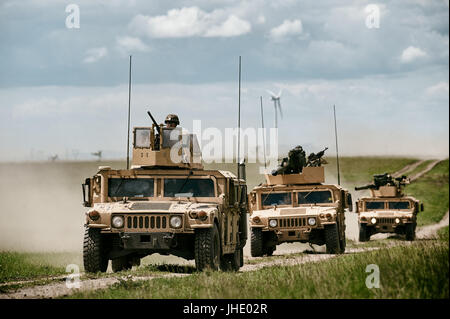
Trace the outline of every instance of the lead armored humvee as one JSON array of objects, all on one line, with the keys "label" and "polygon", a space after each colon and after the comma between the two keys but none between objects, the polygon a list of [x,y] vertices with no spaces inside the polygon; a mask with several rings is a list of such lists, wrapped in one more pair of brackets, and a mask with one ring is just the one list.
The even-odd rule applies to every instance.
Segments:
[{"label": "lead armored humvee", "polygon": [[355,187],[355,190],[369,189],[371,193],[371,197],[364,197],[359,199],[356,203],[356,213],[358,213],[359,233],[359,241],[363,242],[370,240],[371,235],[378,233],[393,233],[406,235],[406,240],[411,241],[415,239],[415,231],[417,223],[417,214],[424,209],[423,204],[413,197],[404,195],[402,191],[402,186],[408,184],[409,180],[404,176],[394,179],[389,174],[385,173],[386,174],[374,175],[374,183],[360,187]]},{"label": "lead armored humvee", "polygon": [[249,202],[251,237],[251,253],[254,257],[266,255],[271,256],[278,245],[285,242],[298,242],[325,245],[327,253],[337,254],[344,252],[346,243],[345,234],[345,208],[352,208],[351,195],[339,186],[324,184],[324,167],[304,167],[300,174],[284,174],[275,176],[265,173],[266,183],[254,188],[249,195]]},{"label": "lead armored humvee", "polygon": [[[134,138],[131,169],[112,169],[108,167],[100,167],[97,173],[83,184],[84,205],[90,208],[86,213],[86,218],[83,253],[84,267],[87,272],[105,272],[111,259],[113,271],[120,271],[140,264],[140,259],[155,252],[164,255],[172,254],[189,260],[195,259],[196,269],[201,270],[206,268],[228,270],[238,270],[243,264],[243,250],[247,237],[247,218],[246,185],[243,179],[238,180],[235,175],[227,171],[205,170],[201,163],[201,156],[195,135],[182,133],[178,128],[170,128],[153,124],[152,127],[136,127],[133,131]],[[181,161],[173,161],[174,156]]]}]

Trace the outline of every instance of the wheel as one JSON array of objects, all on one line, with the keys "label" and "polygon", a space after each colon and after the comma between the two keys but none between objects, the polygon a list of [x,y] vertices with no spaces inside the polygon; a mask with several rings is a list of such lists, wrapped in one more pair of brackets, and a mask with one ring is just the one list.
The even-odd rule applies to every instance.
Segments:
[{"label": "wheel", "polygon": [[272,256],[276,248],[276,246],[269,246],[265,248],[265,254],[267,254],[267,256]]},{"label": "wheel", "polygon": [[339,240],[340,248],[340,252],[341,254],[345,253],[346,243],[346,239],[345,232],[344,232],[343,236],[344,237]]},{"label": "wheel", "polygon": [[325,234],[326,252],[330,254],[336,254],[340,253],[340,249],[339,238],[338,229],[336,224],[331,224],[333,225],[325,225]]},{"label": "wheel", "polygon": [[360,224],[359,231],[359,241],[361,242],[365,242],[369,240],[370,236],[368,236],[368,232],[367,225],[365,224]]},{"label": "wheel", "polygon": [[406,240],[411,241],[413,241],[415,238],[415,225],[411,223],[407,224],[406,223],[405,228]]},{"label": "wheel", "polygon": [[196,230],[195,237],[195,262],[197,270],[201,271],[208,268],[214,270],[218,270],[220,263],[220,249],[221,251],[219,232],[216,224],[213,228],[204,229],[200,229]]},{"label": "wheel", "polygon": [[240,266],[241,268],[244,264],[244,255],[243,248],[241,248],[240,251]]},{"label": "wheel", "polygon": [[264,254],[263,247],[263,237],[262,230],[259,228],[252,228],[251,231],[251,256],[254,257],[259,257],[263,255]]},{"label": "wheel", "polygon": [[83,260],[85,271],[91,273],[102,272],[106,272],[108,265],[107,250],[106,241],[102,236],[99,229],[92,228],[86,227],[85,230],[83,248]]},{"label": "wheel", "polygon": [[227,254],[222,256],[221,261],[221,270],[226,271],[237,271],[240,269],[241,265],[241,255],[244,251],[242,249],[238,249],[232,254]]},{"label": "wheel", "polygon": [[113,272],[118,272],[124,270],[128,270],[132,268],[132,261],[130,257],[128,256],[123,256],[118,258],[112,259],[112,268]]}]

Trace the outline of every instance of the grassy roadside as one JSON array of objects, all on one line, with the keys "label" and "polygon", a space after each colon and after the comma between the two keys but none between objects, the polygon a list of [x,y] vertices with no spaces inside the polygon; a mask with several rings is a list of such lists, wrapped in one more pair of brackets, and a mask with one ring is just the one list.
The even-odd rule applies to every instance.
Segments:
[{"label": "grassy roadside", "polygon": [[425,169],[433,160],[427,160],[418,166],[413,170],[409,172],[406,172],[406,175],[409,177],[411,177]]},{"label": "grassy roadside", "polygon": [[[69,298],[181,298],[187,299],[195,298],[449,298],[449,244],[439,241],[422,241],[408,245],[355,254],[349,254],[317,263],[309,263],[298,266],[266,267],[258,271],[234,274],[235,273],[211,272],[195,273],[188,277],[176,278],[163,278],[139,282],[123,281],[106,289],[88,292],[78,292]],[[380,270],[380,288],[368,289],[365,284],[367,274],[365,270],[368,264],[377,264]]]},{"label": "grassy roadside", "polygon": [[417,180],[413,182],[405,188],[405,194],[413,196],[423,202],[425,207],[425,211],[418,213],[418,226],[436,223],[440,221],[449,208],[449,159],[439,162],[431,171],[430,171]]},{"label": "grassy roadside", "polygon": [[0,252],[0,283],[11,281],[15,281],[26,280],[34,278],[43,278],[56,276],[65,274],[65,266],[54,264],[56,256],[52,254],[21,253],[15,252]]}]

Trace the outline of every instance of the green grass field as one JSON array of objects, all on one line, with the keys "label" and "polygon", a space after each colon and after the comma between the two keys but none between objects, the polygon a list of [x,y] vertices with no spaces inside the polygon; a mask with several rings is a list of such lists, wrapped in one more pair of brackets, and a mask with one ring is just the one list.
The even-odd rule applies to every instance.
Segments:
[{"label": "green grass field", "polygon": [[80,255],[75,253],[30,253],[8,252],[0,252],[0,283],[11,281],[17,281],[40,278],[45,278],[53,276],[63,275],[68,264],[80,264]]},{"label": "green grass field", "polygon": [[[295,266],[267,267],[254,272],[238,273],[211,272],[195,273],[188,277],[176,278],[161,278],[148,281],[123,281],[106,289],[89,292],[74,293],[70,298],[178,298],[185,299],[208,298],[253,298],[257,299],[274,298],[427,298],[449,298],[449,248],[447,243],[436,241],[424,241],[405,246],[400,246],[363,253],[345,255],[318,263],[311,263]],[[378,265],[380,272],[380,288],[368,289],[365,284],[367,275],[366,268],[370,263]]]},{"label": "green grass field", "polygon": [[416,181],[405,187],[405,193],[418,199],[424,203],[425,208],[424,212],[420,212],[418,215],[418,225],[420,226],[439,222],[448,210],[449,208],[449,159],[439,162],[430,172],[429,172]]}]

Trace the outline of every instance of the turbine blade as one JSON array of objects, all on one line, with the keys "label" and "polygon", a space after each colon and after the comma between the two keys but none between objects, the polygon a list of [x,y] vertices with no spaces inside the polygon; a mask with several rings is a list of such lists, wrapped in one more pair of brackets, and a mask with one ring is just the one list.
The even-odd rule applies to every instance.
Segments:
[{"label": "turbine blade", "polygon": [[277,98],[277,96],[275,95],[276,94],[271,91],[270,90],[266,90],[273,98]]},{"label": "turbine blade", "polygon": [[280,89],[278,94],[277,97],[280,98],[282,93],[283,89]]}]

